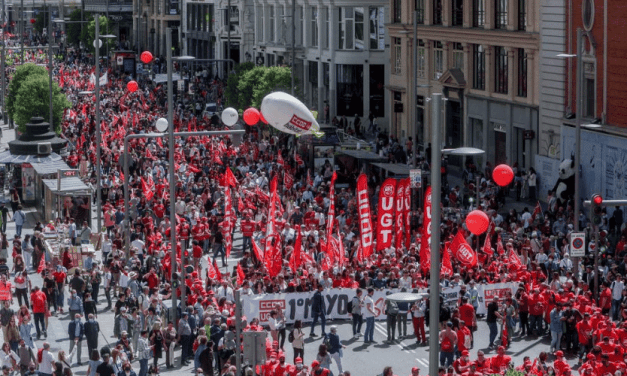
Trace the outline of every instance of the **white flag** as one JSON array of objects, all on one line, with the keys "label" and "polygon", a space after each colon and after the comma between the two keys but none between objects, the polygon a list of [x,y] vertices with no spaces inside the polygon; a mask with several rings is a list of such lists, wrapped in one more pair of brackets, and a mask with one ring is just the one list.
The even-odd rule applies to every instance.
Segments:
[{"label": "white flag", "polygon": [[94,73],[91,73],[90,78],[90,82],[91,84],[95,84],[95,77]]},{"label": "white flag", "polygon": [[106,85],[108,82],[108,72],[107,72],[101,77],[100,77],[99,81],[99,85],[102,86]]}]

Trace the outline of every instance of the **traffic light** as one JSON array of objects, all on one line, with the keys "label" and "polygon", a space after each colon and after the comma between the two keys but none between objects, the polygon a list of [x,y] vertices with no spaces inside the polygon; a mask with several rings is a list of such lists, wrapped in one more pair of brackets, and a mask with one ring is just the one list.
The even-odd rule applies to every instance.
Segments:
[{"label": "traffic light", "polygon": [[593,194],[591,198],[591,211],[592,223],[596,226],[597,226],[601,225],[602,221],[602,207],[603,199],[601,195],[597,194]]}]

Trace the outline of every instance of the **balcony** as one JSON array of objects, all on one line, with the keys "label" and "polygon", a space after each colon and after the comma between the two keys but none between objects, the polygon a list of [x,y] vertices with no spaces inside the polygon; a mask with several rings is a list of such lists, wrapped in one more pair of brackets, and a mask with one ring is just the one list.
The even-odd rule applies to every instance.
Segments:
[{"label": "balcony", "polygon": [[85,11],[92,12],[98,12],[102,13],[111,12],[133,12],[133,0],[91,0],[85,2]]}]

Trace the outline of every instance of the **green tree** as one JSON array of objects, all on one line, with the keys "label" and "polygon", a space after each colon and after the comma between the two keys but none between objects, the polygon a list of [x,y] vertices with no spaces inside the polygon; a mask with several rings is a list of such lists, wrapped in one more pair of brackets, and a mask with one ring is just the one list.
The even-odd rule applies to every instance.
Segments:
[{"label": "green tree", "polygon": [[252,69],[256,66],[251,62],[244,63],[235,65],[234,69],[235,73],[230,74],[227,82],[227,86],[225,90],[226,103],[228,106],[232,106],[236,108],[241,108],[238,104],[238,91],[237,87],[240,79],[243,74]]},{"label": "green tree", "polygon": [[44,15],[45,17],[45,12],[39,12],[36,17],[36,21],[34,25],[33,26],[34,29],[40,33],[42,33],[45,26],[45,22]]},{"label": "green tree", "polygon": [[[48,76],[40,75],[29,75],[21,84],[16,94],[16,99],[14,105],[14,111],[12,117],[18,126],[18,130],[22,132],[26,130],[25,126],[33,116],[40,116],[48,120],[50,110],[49,103],[49,80]],[[69,102],[56,83],[53,83],[52,91],[53,113],[53,121],[56,132],[59,133],[62,118],[64,110],[71,107],[71,103]]]},{"label": "green tree", "polygon": [[29,77],[38,75],[48,78],[48,71],[43,67],[30,62],[17,67],[14,75],[9,84],[7,97],[6,98],[6,110],[10,117],[14,119],[16,99],[20,88],[25,80]]},{"label": "green tree", "polygon": [[[250,69],[244,68],[229,77],[227,84],[227,99],[228,105],[240,109],[244,109],[251,106],[255,107],[259,107],[264,97],[268,94],[275,91],[281,91],[290,92],[291,82],[291,67],[270,67],[258,66]],[[300,91],[297,86],[295,91],[296,97],[300,96]]]},{"label": "green tree", "polygon": [[[68,44],[73,44],[71,45],[79,46],[81,38],[81,29],[82,23],[67,23],[65,28],[67,37]],[[76,9],[70,13],[69,18],[71,22],[81,22],[81,9]]]},{"label": "green tree", "polygon": [[[86,48],[93,53],[95,52],[94,46],[95,34],[95,14],[90,14],[88,19],[90,19],[87,28],[84,28],[84,34],[86,34],[86,40],[83,40]],[[99,31],[100,35],[112,34],[111,33],[109,20],[106,16],[102,15],[99,18]],[[109,51],[111,51],[115,45],[115,39],[111,38],[101,38],[102,42],[102,46],[100,50],[100,55],[103,56],[103,53],[106,53],[106,48],[108,43]]]}]

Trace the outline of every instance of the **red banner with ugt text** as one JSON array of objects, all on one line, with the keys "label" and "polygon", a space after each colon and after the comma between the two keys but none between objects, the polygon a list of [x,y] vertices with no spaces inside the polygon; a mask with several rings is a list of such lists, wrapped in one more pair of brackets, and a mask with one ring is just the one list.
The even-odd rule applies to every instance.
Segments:
[{"label": "red banner with ugt text", "polygon": [[394,220],[394,207],[397,181],[391,177],[385,180],[380,188],[379,195],[377,223],[377,252],[387,248],[389,248],[392,244],[392,235]]},{"label": "red banner with ugt text", "polygon": [[400,180],[397,184],[396,188],[395,209],[395,216],[394,214],[395,222],[395,246],[397,249],[402,247],[405,233],[404,218],[403,212],[404,204],[404,197],[405,191],[403,187],[403,180]]},{"label": "red banner with ugt text", "polygon": [[426,188],[424,203],[423,230],[421,239],[420,256],[420,265],[422,270],[425,274],[429,271],[430,267],[431,257],[430,249],[431,235],[431,206],[432,190],[430,186]]},{"label": "red banner with ugt text", "polygon": [[406,249],[409,249],[411,240],[411,186],[411,178],[406,178],[400,181],[403,183],[404,194],[403,201],[404,202],[403,209],[403,214],[405,229],[405,245]]},{"label": "red banner with ugt text", "polygon": [[358,207],[359,220],[360,234],[360,238],[363,255],[366,259],[372,255],[373,237],[373,230],[371,218],[371,214],[367,182],[367,178],[365,174],[361,174],[358,178],[357,183],[356,192]]}]

